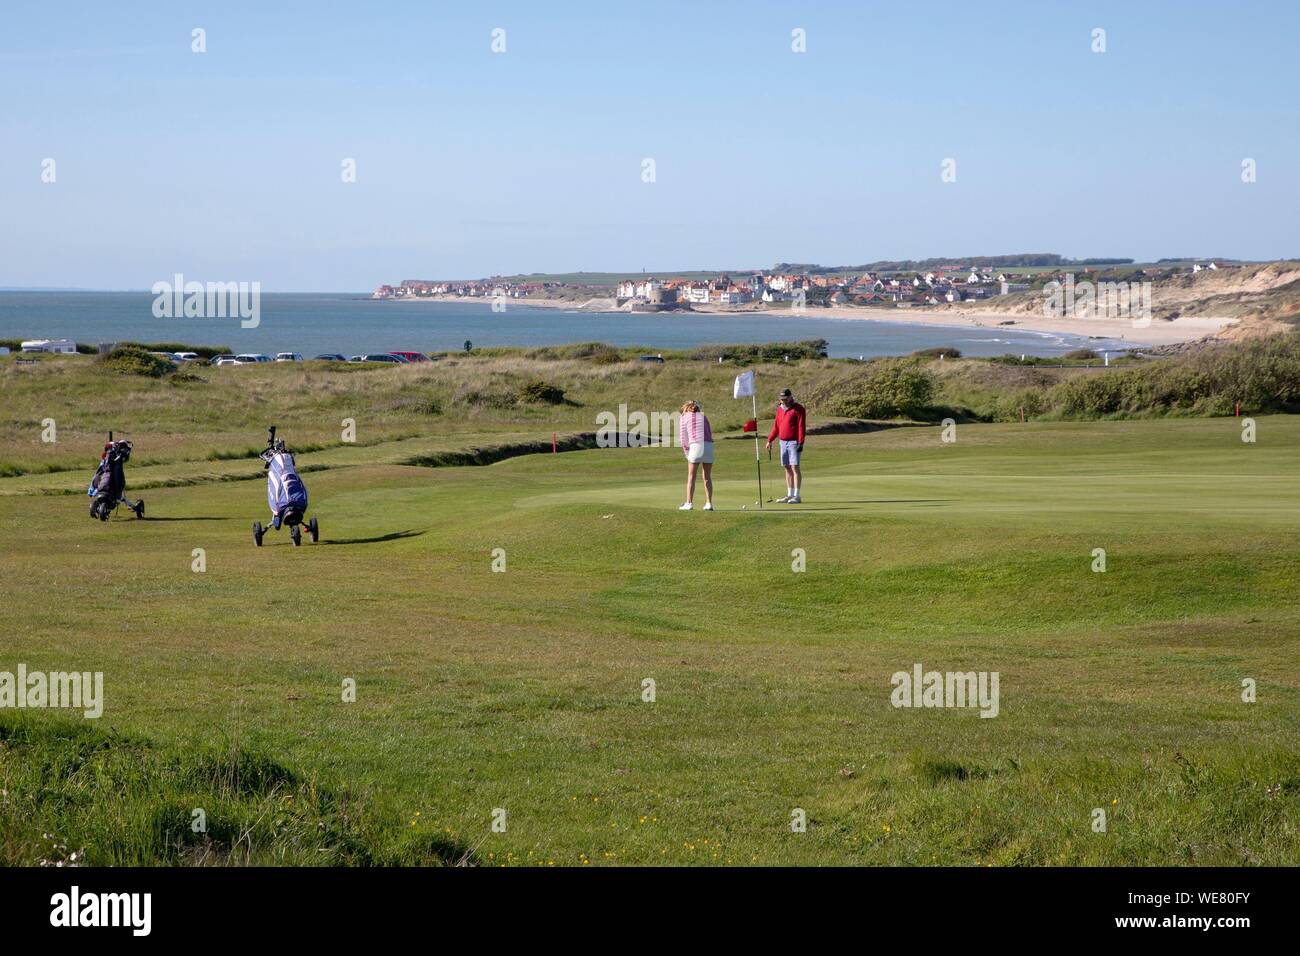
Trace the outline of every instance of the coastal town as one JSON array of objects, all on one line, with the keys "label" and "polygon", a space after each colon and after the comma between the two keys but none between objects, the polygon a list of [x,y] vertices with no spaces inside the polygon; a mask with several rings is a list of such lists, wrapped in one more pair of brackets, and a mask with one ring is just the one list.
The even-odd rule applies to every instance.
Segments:
[{"label": "coastal town", "polygon": [[645,305],[653,309],[699,306],[735,306],[799,302],[828,305],[930,305],[977,300],[1030,288],[1028,283],[1009,273],[972,268],[965,272],[935,271],[906,276],[867,272],[855,277],[801,273],[773,273],[758,271],[735,275],[723,274],[711,279],[659,278],[651,276],[621,280],[615,285],[544,282],[516,282],[505,278],[465,281],[403,280],[398,286],[382,285],[372,293],[378,299],[449,297],[526,299],[562,296],[574,292],[615,297],[617,304]]},{"label": "coastal town", "polygon": [[[898,308],[922,308],[976,302],[1037,288],[1052,280],[1065,281],[1068,274],[1092,275],[1096,270],[1090,267],[1024,271],[998,269],[976,264],[922,271],[865,271],[854,274],[757,270],[702,278],[639,276],[601,282],[530,281],[500,277],[461,281],[407,279],[396,285],[380,285],[371,295],[376,299],[480,298],[485,299],[567,299],[598,296],[612,298],[614,306],[632,311],[655,311],[701,307],[713,309],[758,308],[789,303],[811,306],[852,306]],[[1134,279],[1168,278],[1179,273],[1219,269],[1215,261],[1153,270],[1137,269],[1128,276]]]}]

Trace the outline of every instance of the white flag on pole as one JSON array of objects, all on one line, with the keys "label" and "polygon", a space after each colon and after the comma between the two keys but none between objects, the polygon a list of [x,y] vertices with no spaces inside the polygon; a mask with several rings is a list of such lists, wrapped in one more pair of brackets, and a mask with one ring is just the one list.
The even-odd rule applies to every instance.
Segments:
[{"label": "white flag on pole", "polygon": [[749,370],[736,377],[733,387],[733,398],[739,398],[755,395],[755,383],[753,370]]}]

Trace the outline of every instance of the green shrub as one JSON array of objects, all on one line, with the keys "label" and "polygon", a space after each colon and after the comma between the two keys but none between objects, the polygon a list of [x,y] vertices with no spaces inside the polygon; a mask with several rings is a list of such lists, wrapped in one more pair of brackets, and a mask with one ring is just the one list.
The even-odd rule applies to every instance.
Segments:
[{"label": "green shrub", "polygon": [[112,352],[98,359],[107,368],[120,374],[128,374],[159,378],[174,372],[176,367],[168,360],[152,354],[147,350],[138,346],[127,345],[114,348]]},{"label": "green shrub", "polygon": [[953,359],[960,358],[962,354],[958,349],[951,347],[935,347],[918,350],[911,353],[912,357],[927,359],[940,359],[938,358]]},{"label": "green shrub", "polygon": [[1048,396],[1053,409],[1068,417],[1092,417],[1121,414],[1166,414],[1170,413],[1231,414],[1238,401],[1245,412],[1295,411],[1300,404],[1300,334],[1288,333],[1259,340],[1215,347],[1105,373],[1072,378],[1056,386]]},{"label": "green shrub", "polygon": [[564,403],[564,393],[563,389],[538,380],[534,380],[527,383],[520,388],[518,395],[519,402],[530,404],[546,404],[556,405]]},{"label": "green shrub", "polygon": [[495,409],[507,409],[514,408],[518,401],[518,393],[497,387],[482,387],[467,385],[457,390],[452,400],[454,404],[469,407]]},{"label": "green shrub", "polygon": [[1139,372],[1133,373],[1133,379],[1150,379],[1149,405],[1163,409],[1187,408],[1194,406],[1212,396],[1216,390],[1213,377],[1203,370],[1192,366],[1173,366],[1155,370],[1155,374]]},{"label": "green shrub", "polygon": [[514,354],[521,354],[526,358],[545,361],[558,360],[585,360],[600,365],[607,365],[626,361],[634,354],[638,354],[635,349],[621,349],[602,342],[585,342],[579,343],[536,347],[522,350],[506,347],[480,350],[481,354],[504,356]]},{"label": "green shrub", "polygon": [[1212,350],[1191,357],[1191,365],[1208,373],[1216,385],[1216,391],[1224,393],[1233,402],[1240,401],[1243,408],[1253,411],[1294,410],[1300,403],[1300,333],[1294,332],[1244,343],[1235,347]]},{"label": "green shrub", "polygon": [[1083,375],[1066,380],[1055,387],[1051,393],[1051,404],[1067,416],[1092,417],[1111,415],[1125,409],[1126,373],[1110,373],[1099,375]]},{"label": "green shrub", "polygon": [[914,361],[904,360],[886,360],[873,363],[860,375],[846,382],[832,404],[832,414],[858,418],[889,418],[901,416],[917,416],[932,402],[936,388],[934,378]]},{"label": "green shrub", "polygon": [[[983,360],[995,364],[1021,366],[1048,366],[1052,367],[1059,366],[1071,355],[1089,350],[1076,350],[1076,352],[1058,356],[1043,356],[1025,355],[1022,359],[1021,355],[1007,354],[990,357]],[[1085,359],[1076,358],[1070,360],[1073,364]]]},{"label": "green shrub", "polygon": [[[202,359],[209,359],[216,355],[231,354],[231,350],[225,346],[208,346],[171,342],[146,343],[130,341],[114,342],[114,350],[121,348],[135,348],[147,351],[159,351],[171,353],[184,352],[194,352]],[[98,354],[98,345],[86,345],[84,350],[91,354]],[[79,344],[78,351],[83,351],[83,347]]]},{"label": "green shrub", "polygon": [[687,355],[691,359],[716,361],[719,356],[726,362],[740,364],[749,364],[784,361],[787,357],[791,360],[827,358],[828,343],[824,338],[794,342],[779,342],[754,344],[707,345],[696,348]]},{"label": "green shrub", "polygon": [[997,396],[993,406],[992,417],[998,421],[1019,421],[1022,410],[1026,420],[1040,416],[1047,412],[1050,406],[1047,392],[1040,388],[1025,388]]}]

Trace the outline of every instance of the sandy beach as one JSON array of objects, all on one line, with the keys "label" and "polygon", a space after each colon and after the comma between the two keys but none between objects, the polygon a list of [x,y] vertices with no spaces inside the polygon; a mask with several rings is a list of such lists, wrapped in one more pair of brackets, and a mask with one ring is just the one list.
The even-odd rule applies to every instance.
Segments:
[{"label": "sandy beach", "polygon": [[818,310],[818,314],[829,317],[965,328],[1012,328],[1017,330],[1122,340],[1137,345],[1160,346],[1198,340],[1217,333],[1237,322],[1234,318],[1181,317],[1172,321],[1153,319],[1144,327],[1135,327],[1130,319],[1053,319],[961,310],[920,310],[906,309],[882,310],[877,314],[865,314],[863,309],[833,307]]},{"label": "sandy beach", "polygon": [[[1132,320],[1099,318],[1049,318],[1021,313],[982,312],[965,309],[876,309],[839,306],[812,308],[797,314],[788,307],[774,309],[766,308],[694,305],[691,312],[736,316],[752,315],[847,319],[905,325],[911,324],[959,328],[1007,329],[1124,341],[1139,346],[1162,346],[1194,341],[1214,335],[1237,323],[1237,319],[1196,316],[1165,320],[1153,318],[1146,327],[1134,327]],[[595,298],[583,301],[539,298],[507,299],[507,308],[525,306],[593,312],[624,312],[629,310],[617,308],[612,298]],[[395,300],[422,302],[465,302],[465,298],[453,296],[432,296]],[[680,311],[666,314],[681,316]]]}]

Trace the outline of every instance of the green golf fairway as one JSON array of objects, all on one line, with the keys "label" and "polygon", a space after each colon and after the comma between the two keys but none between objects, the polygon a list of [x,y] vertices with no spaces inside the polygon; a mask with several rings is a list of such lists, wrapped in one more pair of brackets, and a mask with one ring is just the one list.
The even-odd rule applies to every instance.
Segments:
[{"label": "green golf fairway", "polygon": [[[1235,419],[959,426],[950,444],[935,426],[809,437],[802,506],[757,505],[753,439],[718,437],[715,513],[679,513],[685,472],[680,448],[607,449],[523,456],[480,467],[393,465],[392,442],[298,455],[323,540],[295,549],[282,529],[254,548],[251,522],[269,518],[257,462],[167,463],[164,449],[148,448],[150,466],[127,465],[127,496],[146,499],[144,521],[121,507],[105,525],[87,517],[86,471],[0,478],[0,567],[8,597],[0,669],[103,671],[104,713],[96,722],[71,711],[0,712],[0,781],[10,803],[0,862],[35,862],[48,831],[93,863],[189,861],[144,822],[162,801],[188,822],[187,794],[79,792],[82,802],[42,789],[4,734],[95,727],[176,755],[206,748],[252,750],[367,806],[370,843],[394,847],[393,861],[424,861],[414,846],[440,846],[439,858],[491,864],[1290,864],[1300,857],[1300,608],[1295,583],[1300,541],[1300,420],[1262,416],[1252,445]],[[999,673],[998,716],[982,720],[978,708],[894,708],[890,675],[923,669]],[[224,847],[234,861],[313,863],[309,850]],[[764,499],[784,493],[779,467],[763,457]],[[1255,681],[1257,702],[1242,702],[1243,679]],[[356,702],[341,699],[346,678],[356,680]],[[493,572],[494,549],[504,549],[505,573]]]}]

